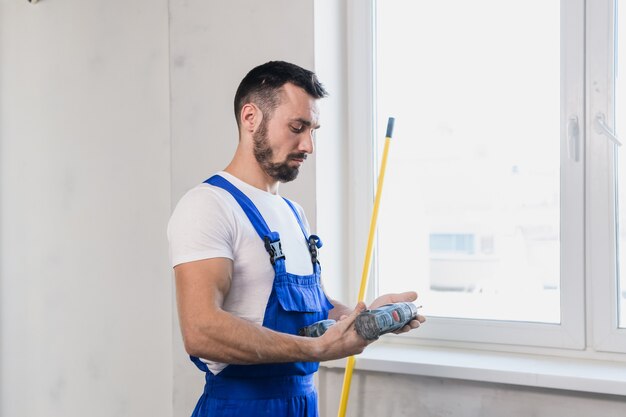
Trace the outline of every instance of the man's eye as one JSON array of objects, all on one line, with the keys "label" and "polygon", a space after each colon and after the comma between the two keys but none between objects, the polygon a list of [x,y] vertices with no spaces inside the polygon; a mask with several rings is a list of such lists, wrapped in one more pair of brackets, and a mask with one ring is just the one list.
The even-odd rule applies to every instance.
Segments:
[{"label": "man's eye", "polygon": [[292,126],[294,125],[290,126],[291,130],[295,133],[302,133],[304,129],[304,126]]}]

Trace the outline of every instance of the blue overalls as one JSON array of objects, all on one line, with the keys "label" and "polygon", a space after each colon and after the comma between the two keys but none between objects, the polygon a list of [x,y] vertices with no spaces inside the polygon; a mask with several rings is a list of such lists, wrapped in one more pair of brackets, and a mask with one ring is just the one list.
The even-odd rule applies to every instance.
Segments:
[{"label": "blue overalls", "polygon": [[[191,357],[192,361],[206,373],[206,383],[204,391],[191,417],[261,416],[276,417],[318,417],[317,394],[313,381],[313,375],[320,365],[316,362],[306,362],[248,365],[229,365],[217,375],[213,375],[206,365],[196,357]],[[264,316],[263,326],[280,332],[297,335],[299,329],[320,320],[327,319],[329,310],[333,308],[322,290],[320,280],[320,267],[316,253],[323,243],[316,235],[308,236],[298,212],[289,200],[284,199],[295,215],[308,245],[312,260],[313,274],[302,276],[287,273],[285,266],[285,256],[282,251],[279,234],[270,230],[257,208],[246,195],[221,176],[215,175],[204,182],[224,189],[232,195],[244,211],[265,245],[276,273]]]}]

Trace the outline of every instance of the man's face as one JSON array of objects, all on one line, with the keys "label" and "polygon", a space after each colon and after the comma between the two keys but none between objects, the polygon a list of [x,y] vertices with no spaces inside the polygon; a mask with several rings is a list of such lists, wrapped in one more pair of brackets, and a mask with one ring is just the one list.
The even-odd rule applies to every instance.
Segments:
[{"label": "man's face", "polygon": [[297,176],[301,165],[314,150],[313,139],[314,130],[318,128],[318,115],[317,100],[308,95],[303,89],[288,83],[283,86],[281,94],[281,101],[270,119],[265,116],[253,135],[254,145],[254,156],[266,174],[277,181],[286,182],[294,180]]}]

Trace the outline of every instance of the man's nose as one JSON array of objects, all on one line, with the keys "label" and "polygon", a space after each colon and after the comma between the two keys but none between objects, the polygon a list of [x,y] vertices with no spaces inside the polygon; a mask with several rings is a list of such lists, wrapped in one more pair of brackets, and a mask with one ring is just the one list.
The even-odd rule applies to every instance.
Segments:
[{"label": "man's nose", "polygon": [[299,151],[304,153],[311,154],[315,151],[314,150],[313,132],[312,129],[308,135],[303,135],[303,139],[300,142]]}]

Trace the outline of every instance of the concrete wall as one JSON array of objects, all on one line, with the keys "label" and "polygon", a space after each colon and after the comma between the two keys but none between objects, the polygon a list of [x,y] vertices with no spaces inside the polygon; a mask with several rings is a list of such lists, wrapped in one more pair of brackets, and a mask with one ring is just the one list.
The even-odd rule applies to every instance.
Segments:
[{"label": "concrete wall", "polygon": [[170,161],[168,87],[168,9],[166,0],[77,0],[28,2],[13,0],[0,0],[0,415],[4,417],[151,416],[172,416],[172,378],[171,286],[164,229],[170,212]]},{"label": "concrete wall", "polygon": [[[530,417],[620,417],[626,415],[626,401],[624,397],[545,389],[459,380],[362,371],[356,371],[353,377],[347,412],[347,417],[367,417],[382,416],[405,417],[413,416],[426,417]],[[319,376],[321,417],[336,416],[339,405],[339,397],[343,380],[343,369],[321,369]]]}]

